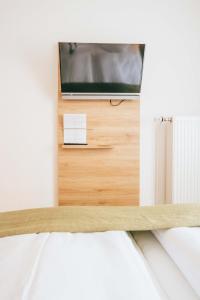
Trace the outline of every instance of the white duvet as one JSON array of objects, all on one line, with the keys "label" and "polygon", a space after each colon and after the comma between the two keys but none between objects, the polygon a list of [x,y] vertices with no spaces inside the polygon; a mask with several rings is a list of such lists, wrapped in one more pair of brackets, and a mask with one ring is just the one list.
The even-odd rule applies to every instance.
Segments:
[{"label": "white duvet", "polygon": [[158,230],[154,231],[154,234],[159,241],[163,247],[165,249],[176,264],[197,294],[200,298],[200,227],[192,228],[183,227],[181,228],[174,228],[167,230]]},{"label": "white duvet", "polygon": [[5,300],[60,300],[64,299],[75,300],[138,300],[142,299],[149,300],[154,300],[161,299],[141,257],[129,236],[124,232],[106,232],[104,233],[79,233],[75,234],[67,233],[53,233],[31,234],[2,238],[0,240],[0,299]]}]

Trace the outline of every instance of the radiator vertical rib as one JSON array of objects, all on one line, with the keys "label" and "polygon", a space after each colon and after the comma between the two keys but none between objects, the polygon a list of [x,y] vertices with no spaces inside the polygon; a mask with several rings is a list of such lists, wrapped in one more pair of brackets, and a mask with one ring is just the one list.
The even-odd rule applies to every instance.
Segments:
[{"label": "radiator vertical rib", "polygon": [[172,122],[166,121],[157,122],[156,139],[156,189],[155,194],[157,203],[181,203],[196,202],[200,201],[200,117],[173,117]]},{"label": "radiator vertical rib", "polygon": [[173,183],[172,190],[172,198],[174,203],[183,203],[200,201],[200,118],[190,117],[174,117],[172,128],[173,126],[172,157],[172,176],[173,174],[172,183]]}]

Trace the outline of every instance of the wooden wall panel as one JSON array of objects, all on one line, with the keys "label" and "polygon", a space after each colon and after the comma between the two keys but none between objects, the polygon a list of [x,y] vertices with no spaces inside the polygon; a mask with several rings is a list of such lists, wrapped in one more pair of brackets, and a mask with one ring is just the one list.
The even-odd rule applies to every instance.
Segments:
[{"label": "wooden wall panel", "polygon": [[[58,197],[59,205],[139,205],[139,101],[125,101],[118,106],[111,106],[109,101],[96,100],[94,101],[72,101],[62,100],[59,92],[58,103]],[[63,113],[87,113],[87,138],[88,146],[93,146],[97,149],[87,149],[87,145],[82,148],[63,148]],[[106,147],[107,144],[108,149],[97,147]]]}]

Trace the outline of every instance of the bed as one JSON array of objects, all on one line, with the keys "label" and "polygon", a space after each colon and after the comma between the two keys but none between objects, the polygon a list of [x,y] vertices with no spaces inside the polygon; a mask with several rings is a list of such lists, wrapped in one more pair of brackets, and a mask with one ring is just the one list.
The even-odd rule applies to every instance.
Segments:
[{"label": "bed", "polygon": [[[187,300],[200,299],[200,292],[198,282],[200,275],[200,227],[183,227],[183,223],[187,226],[199,226],[199,205],[190,206],[173,206],[173,215],[170,222],[178,222],[181,226],[169,229],[163,229],[169,222],[168,218],[172,207],[147,209],[134,209],[122,208],[111,209],[81,208],[47,209],[12,212],[0,214],[0,299],[7,300],[22,300],[68,299],[72,300],[81,299],[107,300],[150,299],[158,299]],[[132,219],[128,219],[131,210]],[[94,219],[94,211],[98,210]]]}]

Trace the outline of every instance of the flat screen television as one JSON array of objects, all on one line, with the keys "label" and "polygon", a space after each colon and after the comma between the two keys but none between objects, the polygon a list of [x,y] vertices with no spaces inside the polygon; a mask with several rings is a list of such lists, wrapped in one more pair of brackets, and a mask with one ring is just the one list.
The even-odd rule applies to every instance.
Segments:
[{"label": "flat screen television", "polygon": [[92,43],[80,43],[60,42],[59,47],[60,76],[61,82],[61,91],[63,99],[134,99],[140,96],[141,87],[145,44],[114,44]]}]

